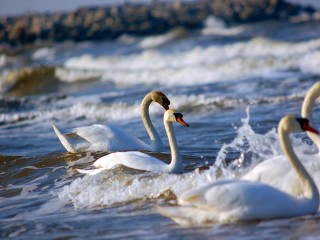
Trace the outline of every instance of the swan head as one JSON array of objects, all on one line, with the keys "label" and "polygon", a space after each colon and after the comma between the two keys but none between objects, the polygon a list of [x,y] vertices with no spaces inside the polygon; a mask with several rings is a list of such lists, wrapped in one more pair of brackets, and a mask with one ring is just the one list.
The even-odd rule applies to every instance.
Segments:
[{"label": "swan head", "polygon": [[291,114],[282,118],[279,124],[279,130],[282,129],[288,132],[289,132],[308,131],[316,134],[320,134],[319,133],[316,129],[311,126],[308,119],[306,118],[297,117],[296,115],[291,115]]},{"label": "swan head", "polygon": [[183,115],[179,112],[173,109],[169,109],[165,112],[164,119],[165,121],[170,122],[177,122],[187,127],[189,127],[189,124],[184,121],[183,119]]},{"label": "swan head", "polygon": [[151,100],[158,103],[159,104],[166,110],[168,110],[169,109],[170,101],[167,97],[166,95],[161,92],[157,91],[153,91],[149,93],[150,97]]}]

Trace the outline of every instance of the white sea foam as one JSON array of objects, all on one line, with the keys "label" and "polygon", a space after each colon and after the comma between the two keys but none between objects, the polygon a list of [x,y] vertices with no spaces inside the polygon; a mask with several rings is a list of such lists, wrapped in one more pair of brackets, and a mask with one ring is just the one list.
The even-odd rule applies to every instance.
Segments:
[{"label": "white sea foam", "polygon": [[203,35],[213,35],[228,36],[232,36],[237,35],[243,31],[243,27],[239,26],[240,27],[226,27],[226,24],[221,20],[213,16],[211,16],[207,18],[204,23],[205,26],[201,31]]},{"label": "white sea foam", "polygon": [[[111,105],[98,104],[94,103],[80,102],[75,104],[67,110],[63,110],[63,114],[67,114],[74,118],[85,117],[89,119],[114,121],[135,118],[140,118],[141,114],[141,106],[140,108],[141,102],[135,102],[132,104],[130,104],[119,102],[114,103]],[[149,110],[150,115],[162,113],[162,108],[158,107],[151,106]],[[66,113],[66,111],[69,112],[70,113]]]},{"label": "white sea foam", "polygon": [[105,171],[93,176],[86,176],[77,178],[69,185],[64,187],[62,191],[58,195],[63,201],[67,200],[72,202],[76,208],[80,208],[106,206],[118,203],[122,203],[131,201],[164,197],[164,195],[170,193],[178,196],[183,192],[189,189],[207,184],[212,178],[215,179],[215,175],[214,173],[210,179],[206,174],[200,173],[197,171],[181,175],[171,174],[161,174],[145,173],[137,175],[138,174],[118,174],[111,171]]},{"label": "white sea foam", "polygon": [[[221,46],[212,45],[208,47],[196,47],[184,52],[163,53],[155,49],[151,50],[144,50],[143,52],[129,55],[119,56],[108,56],[96,58],[90,55],[84,55],[80,57],[71,58],[66,61],[63,68],[72,72],[65,78],[62,73],[57,75],[63,81],[78,81],[80,78],[76,71],[82,72],[87,71],[91,74],[98,74],[95,76],[101,76],[103,81],[110,81],[124,85],[147,84],[153,85],[158,84],[170,86],[177,85],[191,85],[208,83],[264,74],[267,72],[273,73],[279,71],[283,71],[303,68],[303,72],[309,72],[308,68],[301,64],[301,59],[320,49],[320,39],[313,40],[297,43],[293,43],[277,42],[260,38],[256,38],[248,42],[234,43]],[[313,67],[311,73],[315,72]],[[315,56],[313,61],[317,61]]]},{"label": "white sea foam", "polygon": [[305,92],[300,92],[298,93],[291,94],[287,96],[279,96],[263,97],[259,96],[255,97],[246,97],[242,98],[237,97],[237,98],[217,96],[210,96],[206,94],[201,94],[177,95],[169,96],[172,102],[172,108],[177,108],[177,109],[188,106],[209,106],[213,105],[219,107],[219,108],[230,107],[252,105],[257,105],[261,103],[276,103],[293,100],[303,99],[305,95]]},{"label": "white sea foam", "polygon": [[4,67],[7,63],[7,56],[3,54],[0,54],[0,68]]},{"label": "white sea foam", "polygon": [[[23,121],[31,121],[35,124],[42,121],[49,122],[54,119],[56,121],[75,120],[73,119],[85,118],[90,120],[110,122],[110,123],[123,120],[135,118],[140,118],[141,114],[141,101],[135,101],[131,103],[127,103],[119,101],[109,104],[101,103],[100,98],[107,94],[102,94],[100,95],[91,95],[76,97],[69,97],[55,102],[55,105],[48,108],[44,107],[21,112],[12,112],[0,113],[0,123],[13,123]],[[161,114],[163,113],[163,109],[159,106],[152,104],[149,109],[150,115]]]},{"label": "white sea foam", "polygon": [[[48,122],[54,119],[56,121],[72,121],[75,119],[83,118],[95,121],[113,122],[136,118],[140,118],[141,114],[141,101],[135,101],[129,104],[124,102],[118,101],[110,104],[102,103],[100,99],[106,96],[112,97],[113,93],[110,94],[90,95],[78,97],[70,97],[56,101],[54,105],[49,108],[44,107],[20,112],[12,112],[0,113],[0,123],[13,123],[23,121],[31,121],[34,123],[43,121]],[[195,94],[167,95],[172,103],[170,108],[179,109],[186,107],[215,106],[218,108],[241,106],[258,104],[262,102],[266,103],[267,102],[274,103],[286,101],[294,99],[303,99],[305,92],[301,92],[285,96],[259,97],[236,98],[216,96],[212,96],[205,94]],[[151,104],[149,111],[151,116],[159,115],[163,114],[163,109],[155,104]]]},{"label": "white sea foam", "polygon": [[52,48],[41,48],[37,50],[32,54],[31,58],[34,60],[36,60],[43,59],[52,60],[55,54],[55,50]]},{"label": "white sea foam", "polygon": [[185,29],[181,28],[177,28],[165,34],[154,36],[149,37],[145,37],[139,44],[140,47],[145,49],[150,48],[152,48],[160,46],[168,42],[181,37],[187,34]]},{"label": "white sea foam", "polygon": [[94,71],[77,69],[77,70],[65,68],[57,67],[59,68],[55,68],[55,77],[65,82],[74,82],[74,80],[79,81],[85,80],[98,78],[102,77],[103,73],[98,72]]},{"label": "white sea foam", "polygon": [[307,54],[301,59],[300,64],[300,68],[303,72],[315,74],[320,75],[320,50]]}]

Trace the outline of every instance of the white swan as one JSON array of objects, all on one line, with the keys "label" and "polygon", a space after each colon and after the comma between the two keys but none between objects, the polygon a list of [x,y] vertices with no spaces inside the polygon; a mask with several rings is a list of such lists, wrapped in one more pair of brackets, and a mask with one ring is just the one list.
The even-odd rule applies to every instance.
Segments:
[{"label": "white swan", "polygon": [[137,138],[127,133],[118,127],[110,125],[108,126],[96,124],[89,126],[74,128],[71,132],[63,134],[57,126],[53,123],[52,124],[54,130],[59,139],[68,152],[77,153],[75,152],[90,151],[92,152],[97,151],[113,151],[136,150],[163,151],[163,144],[161,139],[154,127],[149,116],[149,107],[152,101],[156,102],[165,108],[165,110],[169,109],[170,101],[163,93],[156,91],[152,91],[145,96],[141,104],[141,114],[144,125],[152,143],[149,145]]},{"label": "white swan", "polygon": [[166,132],[168,137],[171,153],[171,163],[167,164],[163,162],[156,158],[150,156],[146,154],[139,152],[118,152],[112,153],[101,158],[96,160],[93,165],[98,169],[89,170],[85,170],[77,169],[80,173],[84,173],[90,175],[94,175],[106,169],[111,169],[117,167],[121,165],[130,168],[139,170],[148,171],[159,173],[183,173],[183,165],[181,160],[181,156],[178,148],[172,124],[172,122],[178,122],[187,127],[189,126],[183,119],[183,115],[175,110],[170,109],[165,112],[164,117],[164,124]]},{"label": "white swan", "polygon": [[198,189],[191,190],[184,193],[178,198],[178,202],[182,207],[177,206],[171,207],[157,207],[160,213],[173,219],[180,224],[199,224],[212,221],[226,223],[226,222],[247,221],[264,219],[287,218],[317,213],[319,203],[319,192],[313,180],[309,174],[305,169],[295,154],[290,142],[289,136],[290,132],[302,130],[317,133],[317,131],[310,126],[307,119],[303,118],[297,118],[293,115],[287,115],[280,121],[278,129],[281,145],[294,170],[299,177],[304,190],[304,194],[301,198],[295,197],[270,186],[257,182],[237,180],[224,180],[213,183]]},{"label": "white swan", "polygon": [[[280,156],[262,162],[256,166],[249,172],[242,177],[243,180],[247,180],[263,182],[287,192],[296,195],[301,195],[303,192],[302,186],[297,176],[286,159]],[[318,82],[310,88],[305,97],[302,106],[301,113],[302,117],[310,119],[310,125],[313,126],[312,117],[312,109],[317,98],[320,97],[320,82]],[[320,155],[314,155],[304,156],[302,160],[304,166],[308,169],[309,173],[313,176],[316,183],[320,183],[320,178],[319,174],[320,170]],[[320,136],[311,132],[306,131],[308,135],[317,146],[319,150],[320,147]]]}]

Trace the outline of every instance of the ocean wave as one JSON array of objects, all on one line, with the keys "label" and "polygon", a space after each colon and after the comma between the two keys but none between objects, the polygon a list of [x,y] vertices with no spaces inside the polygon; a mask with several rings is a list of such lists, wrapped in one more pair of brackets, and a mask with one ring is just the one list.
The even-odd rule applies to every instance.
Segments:
[{"label": "ocean wave", "polygon": [[187,33],[187,30],[183,28],[178,28],[174,29],[165,34],[155,36],[147,37],[146,37],[140,41],[139,46],[140,47],[144,49],[153,48],[158,47],[167,43],[173,40],[184,37]]},{"label": "ocean wave", "polygon": [[[296,43],[278,42],[261,38],[255,38],[250,41],[223,45],[222,46],[196,47],[184,52],[177,52],[169,53],[161,52],[155,49],[151,50],[146,50],[140,53],[121,56],[108,56],[96,58],[90,55],[85,55],[78,57],[74,57],[67,60],[62,68],[65,72],[69,71],[69,75],[65,78],[63,74],[57,74],[61,81],[75,82],[81,79],[80,75],[87,71],[89,76],[100,77],[104,81],[110,81],[117,84],[126,85],[146,84],[149,85],[160,84],[166,86],[203,84],[254,76],[264,75],[269,72],[272,73],[284,71],[290,71],[294,69],[309,73],[308,62],[303,58],[320,51],[320,39]],[[315,54],[313,62],[317,62]],[[313,67],[310,73],[314,73]]]},{"label": "ocean wave", "polygon": [[[54,67],[25,67],[20,69],[10,70],[6,70],[0,73],[0,93],[15,92],[16,95],[25,95],[36,94],[44,91],[44,92],[48,91],[49,86],[55,81],[52,77],[54,73]],[[42,80],[47,77],[46,81]]]},{"label": "ocean wave", "polygon": [[225,108],[241,106],[256,105],[268,103],[279,103],[287,101],[295,101],[303,99],[305,95],[305,92],[298,92],[300,93],[295,93],[285,96],[267,96],[263,97],[259,96],[244,97],[210,96],[203,94],[196,95],[196,94],[170,96],[171,101],[174,108],[191,108],[196,109],[195,107],[211,106],[215,106],[217,108],[221,109]]},{"label": "ocean wave", "polygon": [[[84,118],[88,120],[113,122],[135,118],[140,118],[141,114],[141,102],[137,100],[131,103],[119,100],[115,102],[105,103],[100,99],[107,97],[112,97],[115,93],[107,93],[77,97],[46,97],[30,100],[20,99],[8,104],[16,106],[20,106],[29,107],[19,112],[13,112],[9,111],[0,113],[0,124],[4,124],[25,121],[50,121],[54,119],[56,121],[72,121],[76,119]],[[219,109],[241,106],[265,104],[266,103],[276,103],[293,100],[303,100],[305,92],[301,92],[283,96],[268,96],[263,97],[259,96],[245,97],[212,96],[205,94],[187,94],[175,95],[167,94],[171,102],[171,108],[183,110],[186,109],[192,109],[196,110],[200,107],[212,106]],[[151,116],[159,115],[163,115],[163,109],[155,104],[151,104],[149,111]],[[50,107],[44,104],[48,102],[52,103]],[[40,105],[43,107],[35,107]]]},{"label": "ocean wave", "polygon": [[240,26],[232,27],[227,27],[225,23],[221,20],[213,16],[209,16],[205,21],[204,23],[204,27],[201,31],[202,34],[204,35],[208,35],[227,36],[234,36],[238,35],[243,32],[244,28],[245,27]]},{"label": "ocean wave", "polygon": [[[50,107],[42,104],[40,108],[32,107],[32,105],[40,105],[42,99],[35,99],[35,103],[29,104],[30,109],[25,109],[20,112],[11,112],[11,111],[0,113],[0,124],[17,122],[29,120],[36,122],[45,120],[50,121],[53,119],[59,121],[70,121],[83,118],[98,121],[102,120],[111,122],[134,118],[140,118],[141,114],[141,101],[135,101],[132,103],[127,103],[122,101],[118,101],[110,104],[101,102],[101,98],[105,97],[106,93],[101,95],[76,97],[69,97],[58,100],[55,97]],[[161,107],[151,105],[149,111],[151,115],[162,113],[163,111]]]},{"label": "ocean wave", "polygon": [[75,69],[69,69],[58,67],[55,70],[55,77],[65,82],[67,82],[71,83],[75,81],[75,78],[77,82],[79,81],[83,81],[88,80],[101,78],[103,74],[95,71],[85,70],[78,69],[74,70]]}]

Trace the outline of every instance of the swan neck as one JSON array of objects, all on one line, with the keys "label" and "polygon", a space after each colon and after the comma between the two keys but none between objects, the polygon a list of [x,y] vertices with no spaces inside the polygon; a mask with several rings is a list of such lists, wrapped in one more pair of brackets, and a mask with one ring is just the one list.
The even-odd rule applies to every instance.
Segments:
[{"label": "swan neck", "polygon": [[157,151],[161,151],[163,147],[163,145],[160,137],[158,133],[154,127],[151,121],[149,113],[149,107],[152,101],[150,94],[147,94],[144,98],[141,104],[141,115],[144,126],[151,140],[151,149],[149,150]]},{"label": "swan neck", "polygon": [[[303,102],[301,112],[301,116],[305,118],[309,119],[310,125],[313,126],[314,126],[313,121],[312,112],[316,99],[320,96],[320,92],[318,89],[318,83],[317,85],[309,90],[306,95]],[[308,137],[315,143],[318,149],[320,149],[320,136],[310,132],[307,132]]]},{"label": "swan neck", "polygon": [[305,118],[309,119],[309,120],[312,125],[312,110],[314,106],[315,101],[319,94],[315,91],[312,91],[313,89],[309,91],[308,92],[305,97],[302,105],[301,114],[303,118]]},{"label": "swan neck", "polygon": [[179,151],[175,135],[173,127],[172,122],[164,121],[165,128],[167,135],[171,152],[171,162],[169,166],[170,172],[177,173],[182,173],[183,171],[183,166],[181,158],[180,151]]},{"label": "swan neck", "polygon": [[289,134],[290,133],[279,126],[278,133],[279,131],[280,143],[282,148],[289,161],[296,172],[302,184],[304,191],[304,196],[308,198],[314,202],[318,209],[319,201],[319,193],[316,185],[314,181],[303,165],[298,158],[294,151],[292,146],[290,142]]}]

